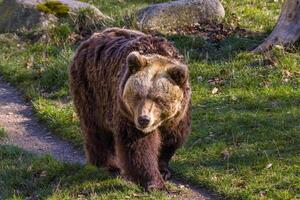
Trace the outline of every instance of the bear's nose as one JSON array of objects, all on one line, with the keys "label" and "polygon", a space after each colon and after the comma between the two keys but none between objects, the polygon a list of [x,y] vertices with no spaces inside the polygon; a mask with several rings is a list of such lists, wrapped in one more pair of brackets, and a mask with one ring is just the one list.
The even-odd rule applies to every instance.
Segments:
[{"label": "bear's nose", "polygon": [[145,115],[138,117],[138,124],[142,127],[144,128],[147,127],[147,126],[150,122],[150,117],[149,117]]}]

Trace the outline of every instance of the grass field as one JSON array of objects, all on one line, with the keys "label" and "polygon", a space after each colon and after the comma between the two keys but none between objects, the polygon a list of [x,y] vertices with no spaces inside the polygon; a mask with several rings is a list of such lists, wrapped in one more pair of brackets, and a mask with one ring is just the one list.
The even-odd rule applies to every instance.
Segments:
[{"label": "grass field", "polygon": [[[249,36],[232,35],[219,42],[206,41],[194,36],[167,36],[188,59],[190,68],[190,80],[192,84],[192,133],[186,145],[178,151],[171,164],[177,176],[195,185],[206,187],[224,197],[236,199],[300,199],[300,107],[300,68],[300,47],[294,47],[288,51],[278,48],[264,55],[253,54],[248,50],[261,42],[264,37],[269,34],[276,22],[281,6],[277,1],[269,0],[262,1],[256,0],[223,0],[227,14],[226,21],[230,22],[234,20],[242,28],[254,33]],[[52,36],[56,42],[46,43],[33,43],[20,41],[17,37],[10,34],[0,34],[0,73],[8,80],[24,91],[25,96],[31,101],[39,118],[58,135],[71,141],[79,147],[82,143],[77,120],[68,91],[67,69],[76,46],[70,42],[62,42],[71,30],[67,24],[63,24],[54,31]],[[87,2],[92,2],[107,14],[116,19],[114,26],[122,26],[126,24],[122,16],[131,14],[136,9],[155,1],[133,1],[96,0]]]}]

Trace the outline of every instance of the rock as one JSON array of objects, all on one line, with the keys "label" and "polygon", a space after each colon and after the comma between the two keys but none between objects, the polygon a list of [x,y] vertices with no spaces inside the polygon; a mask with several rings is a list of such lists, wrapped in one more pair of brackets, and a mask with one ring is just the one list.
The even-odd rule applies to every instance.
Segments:
[{"label": "rock", "polygon": [[[30,29],[30,28],[38,26],[44,27],[48,25],[49,23],[57,20],[57,16],[55,16],[55,12],[53,13],[46,12],[39,7],[42,5],[44,5],[47,0],[4,0],[0,5],[0,32],[8,32],[15,31],[22,28]],[[88,14],[95,20],[106,19],[110,18],[103,14],[94,6],[87,3],[80,2],[75,0],[56,0],[55,3],[60,2],[59,4],[63,6],[68,14],[75,14],[82,10],[89,10]]]},{"label": "rock", "polygon": [[221,3],[217,0],[179,0],[166,3],[155,4],[145,8],[138,11],[136,15],[137,21],[136,21],[138,29],[145,31],[157,31],[162,33],[166,33],[171,32],[177,29],[182,27],[194,25],[198,23],[217,22],[224,18],[225,14],[224,8]]}]

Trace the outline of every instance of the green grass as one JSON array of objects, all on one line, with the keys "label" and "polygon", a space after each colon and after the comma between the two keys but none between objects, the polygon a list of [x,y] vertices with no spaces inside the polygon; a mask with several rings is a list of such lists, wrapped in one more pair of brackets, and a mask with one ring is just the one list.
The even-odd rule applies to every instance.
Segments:
[{"label": "green grass", "polygon": [[166,194],[159,192],[147,193],[143,192],[134,184],[126,182],[120,178],[113,178],[105,171],[92,166],[82,166],[74,164],[68,164],[57,161],[48,156],[38,157],[15,147],[0,145],[0,199],[6,200],[37,199],[62,200],[85,199],[103,200],[120,199],[168,199]]},{"label": "green grass", "polygon": [[280,13],[281,3],[279,3],[283,1],[265,0],[264,1],[258,0],[239,0],[235,1],[231,0],[224,0],[223,2],[226,12],[227,18],[231,18],[233,14],[239,21],[241,26],[252,31],[270,31],[273,27],[278,18]]},{"label": "green grass", "polygon": [[0,140],[6,136],[6,134],[4,128],[0,127]]},{"label": "green grass", "polygon": [[[248,37],[232,35],[219,42],[212,42],[204,41],[200,38],[189,36],[168,36],[187,58],[189,62],[192,87],[192,134],[184,147],[178,151],[171,164],[176,173],[176,176],[196,185],[203,186],[226,197],[238,199],[300,199],[300,132],[300,77],[299,73],[300,57],[300,49],[296,47],[290,51],[276,49],[265,55],[252,54],[249,49],[259,44],[263,38],[269,33],[276,22],[280,9],[280,4],[270,0],[263,1],[255,0],[223,0],[227,14],[226,21],[238,23],[240,27],[253,32],[262,32],[262,35]],[[79,132],[78,121],[74,113],[67,82],[67,68],[76,47],[70,42],[58,43],[28,43],[22,42],[10,35],[0,35],[0,42],[0,65],[0,72],[8,80],[23,90],[26,96],[32,103],[39,118],[49,126],[54,132],[78,145],[82,145],[82,139]],[[122,15],[130,15],[135,10],[154,1],[132,1],[94,0],[93,3],[105,13],[115,18],[115,26],[122,26],[126,23]],[[213,88],[218,88],[218,94],[212,94]],[[221,83],[211,81],[216,78],[221,79]]]}]

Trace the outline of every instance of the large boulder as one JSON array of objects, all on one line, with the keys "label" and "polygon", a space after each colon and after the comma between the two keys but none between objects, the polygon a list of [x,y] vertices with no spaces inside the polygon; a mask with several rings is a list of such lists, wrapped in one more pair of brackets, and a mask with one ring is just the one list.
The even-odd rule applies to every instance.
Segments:
[{"label": "large boulder", "polygon": [[140,10],[136,13],[137,26],[140,30],[147,31],[156,31],[164,33],[167,33],[176,29],[201,23],[214,22],[218,22],[225,17],[225,12],[223,7],[219,0],[178,0],[176,1],[172,1],[167,3],[163,3],[155,4]]},{"label": "large boulder", "polygon": [[[55,21],[57,16],[54,14],[62,14],[62,12],[67,12],[67,14],[73,14],[83,10],[88,10],[91,18],[96,18],[97,20],[104,19],[102,20],[109,18],[103,14],[94,6],[87,3],[82,2],[74,0],[57,0],[53,1],[41,0],[4,0],[0,5],[0,32],[8,32],[15,31],[19,29],[24,28],[28,29],[39,26],[43,27],[48,25],[50,21]],[[51,13],[51,9],[54,9],[58,6],[61,11],[56,12],[55,10]],[[53,3],[57,5],[52,8],[50,4]],[[51,8],[48,9],[48,4],[49,4]]]}]

